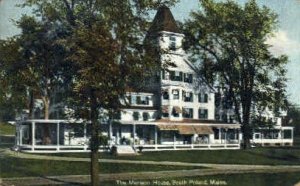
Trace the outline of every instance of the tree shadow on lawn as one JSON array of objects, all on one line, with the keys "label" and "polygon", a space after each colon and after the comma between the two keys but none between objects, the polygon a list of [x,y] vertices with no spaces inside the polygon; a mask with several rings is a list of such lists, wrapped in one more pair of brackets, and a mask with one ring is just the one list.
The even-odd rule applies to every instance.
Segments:
[{"label": "tree shadow on lawn", "polygon": [[[265,164],[281,165],[288,164],[294,164],[292,165],[298,164],[299,166],[300,162],[300,157],[295,154],[298,152],[292,152],[293,149],[289,148],[279,147],[269,147],[271,148],[258,149],[263,151],[258,151],[254,149],[249,150],[248,153],[253,155],[265,158],[270,159],[270,161],[268,162],[262,162]],[[272,162],[271,160],[277,160],[275,161],[277,162]]]}]

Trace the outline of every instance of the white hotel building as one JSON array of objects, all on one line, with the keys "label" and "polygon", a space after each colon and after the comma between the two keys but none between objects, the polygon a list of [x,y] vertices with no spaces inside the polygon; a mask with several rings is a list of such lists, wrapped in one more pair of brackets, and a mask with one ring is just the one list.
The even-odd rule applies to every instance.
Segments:
[{"label": "white hotel building", "polygon": [[[215,90],[204,83],[195,71],[192,63],[190,63],[185,52],[182,48],[182,40],[185,38],[178,28],[169,8],[165,7],[160,7],[157,13],[148,34],[147,39],[153,40],[161,50],[168,51],[160,56],[162,67],[167,61],[174,64],[166,68],[155,81],[150,82],[144,92],[136,92],[132,91],[127,93],[127,99],[130,104],[124,107],[118,118],[101,125],[102,133],[108,137],[108,147],[114,146],[127,152],[138,150],[148,151],[167,150],[208,149],[239,149],[242,136],[240,132],[240,124],[230,121],[232,123],[217,121],[215,119]],[[30,120],[17,124],[17,132],[16,145],[21,151],[32,152],[81,152],[89,150],[90,127],[88,123],[82,124],[74,123],[64,120]],[[43,131],[43,126],[47,123],[50,127],[50,142],[46,144],[42,141]]]}]

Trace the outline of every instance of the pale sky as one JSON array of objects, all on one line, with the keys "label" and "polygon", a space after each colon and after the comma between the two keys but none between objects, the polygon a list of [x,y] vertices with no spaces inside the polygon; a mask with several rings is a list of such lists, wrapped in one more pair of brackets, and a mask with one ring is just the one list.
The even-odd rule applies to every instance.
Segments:
[{"label": "pale sky", "polygon": [[[268,42],[269,44],[273,45],[272,52],[277,55],[280,54],[288,54],[290,62],[287,66],[288,72],[287,77],[289,78],[287,91],[289,95],[289,100],[296,104],[300,104],[300,0],[256,0],[261,5],[265,5],[277,13],[279,22],[279,27],[275,34],[275,37],[270,39]],[[14,25],[12,21],[17,19],[23,14],[31,12],[27,9],[25,10],[13,6],[24,1],[25,0],[0,0],[0,39],[3,39],[9,36],[15,35],[19,32]],[[181,2],[171,9],[174,16],[176,20],[182,21],[188,18],[190,11],[199,9],[198,0],[181,0]],[[248,0],[235,0],[238,2],[244,4]]]}]

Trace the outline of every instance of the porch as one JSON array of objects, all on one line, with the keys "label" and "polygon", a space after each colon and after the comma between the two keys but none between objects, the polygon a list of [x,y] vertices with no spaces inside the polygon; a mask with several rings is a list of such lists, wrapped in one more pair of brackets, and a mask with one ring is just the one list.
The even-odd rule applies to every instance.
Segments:
[{"label": "porch", "polygon": [[253,138],[251,142],[255,145],[268,146],[292,146],[293,144],[294,138],[294,134],[293,127],[276,127],[274,128],[260,128],[256,129],[253,133]]},{"label": "porch", "polygon": [[205,125],[201,125],[191,124],[187,125],[153,124],[144,124],[141,123],[137,124],[122,124],[112,126],[113,133],[107,132],[111,134],[110,138],[114,145],[130,145],[137,150],[148,151],[177,150],[204,150],[235,149],[239,149],[241,136],[239,129],[239,125],[231,126],[233,125],[228,125],[227,128],[222,125],[217,126]]},{"label": "porch", "polygon": [[[208,125],[186,124],[182,125],[150,123],[142,123],[124,124],[111,122],[110,124],[104,124],[100,126],[101,134],[106,137],[108,141],[106,146],[99,146],[100,151],[108,151],[113,145],[118,146],[123,145],[130,146],[137,151],[141,150],[146,151],[179,150],[197,150],[230,149],[239,149],[241,136],[239,130],[239,125]],[[90,151],[89,142],[91,131],[90,124],[82,122],[73,122],[62,120],[28,120],[17,124],[16,141],[15,143],[17,150],[34,153],[78,152],[86,152]]]}]

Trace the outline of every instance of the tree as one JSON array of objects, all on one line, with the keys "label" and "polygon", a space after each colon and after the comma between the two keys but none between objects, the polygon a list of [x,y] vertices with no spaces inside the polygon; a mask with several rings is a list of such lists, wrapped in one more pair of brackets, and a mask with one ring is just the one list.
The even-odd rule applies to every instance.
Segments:
[{"label": "tree", "polygon": [[49,1],[41,0],[29,0],[24,4],[35,7],[36,16],[43,15],[45,20],[49,20],[60,23],[68,30],[69,36],[61,40],[68,52],[68,59],[70,59],[77,70],[73,75],[73,82],[75,82],[74,91],[77,103],[81,103],[78,110],[82,113],[83,118],[91,121],[92,127],[91,150],[91,175],[92,185],[99,185],[98,169],[99,129],[99,122],[104,118],[99,111],[104,110],[108,110],[110,114],[116,111],[120,108],[120,98],[124,97],[127,87],[137,85],[137,83],[131,84],[132,80],[143,80],[145,76],[157,62],[152,56],[147,54],[143,45],[143,39],[148,26],[148,11],[156,8],[163,4],[168,5],[173,5],[177,0],[166,1],[162,0],[151,0],[139,1],[135,0],[119,1],[103,0],[105,1],[91,0],[87,1],[81,0],[53,0]]},{"label": "tree", "polygon": [[246,148],[250,147],[250,139],[252,136],[251,116],[252,108],[263,109],[267,107],[277,108],[283,106],[285,102],[285,84],[286,80],[285,76],[286,72],[285,65],[288,60],[286,56],[275,56],[270,53],[269,46],[266,42],[267,38],[272,36],[277,22],[277,17],[271,10],[264,6],[260,8],[254,0],[250,0],[243,7],[232,1],[222,2],[218,3],[212,0],[201,0],[201,10],[191,13],[191,18],[185,23],[184,27],[187,37],[186,47],[192,54],[192,58],[197,60],[200,58],[202,63],[200,64],[199,71],[210,83],[217,83],[228,88],[229,95],[235,110],[238,120],[242,125],[242,129],[244,140],[243,147]]},{"label": "tree", "polygon": [[[14,68],[10,65],[17,60],[20,60],[20,56],[18,54],[19,45],[15,37],[6,40],[0,41],[0,83],[1,87],[0,92],[0,120],[4,121],[13,120],[16,116],[16,114],[21,112],[27,104],[27,100],[26,87],[21,83],[22,79],[18,73],[14,73]],[[20,86],[12,86],[17,84]]]},{"label": "tree", "polygon": [[[9,47],[2,47],[1,50],[6,56],[10,56],[2,59],[7,73],[7,79],[8,87],[12,90],[21,90],[23,91],[18,91],[20,95],[12,95],[12,91],[6,93],[4,94],[9,94],[12,100],[16,100],[16,98],[29,98],[28,105],[30,112],[30,118],[34,118],[33,108],[34,106],[34,99],[40,98],[42,100],[44,108],[44,119],[49,119],[51,101],[55,98],[56,94],[54,94],[68,84],[69,78],[70,65],[66,59],[64,49],[62,45],[58,43],[58,39],[60,39],[66,35],[61,26],[56,23],[38,19],[32,16],[23,15],[16,25],[21,29],[21,34],[5,41],[3,46],[11,46]],[[43,144],[48,144],[51,142],[50,137],[50,129],[48,124],[44,126]]]}]

